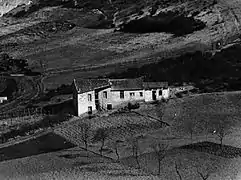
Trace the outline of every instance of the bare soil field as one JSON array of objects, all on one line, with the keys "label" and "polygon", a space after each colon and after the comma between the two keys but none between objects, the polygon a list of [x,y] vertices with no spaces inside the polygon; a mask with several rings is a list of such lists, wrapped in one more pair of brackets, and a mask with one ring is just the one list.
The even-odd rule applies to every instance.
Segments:
[{"label": "bare soil field", "polygon": [[[219,179],[236,178],[241,167],[236,165],[240,162],[240,147],[241,149],[240,136],[241,138],[239,117],[240,111],[240,93],[228,93],[224,93],[196,95],[178,99],[173,99],[164,104],[145,104],[133,112],[121,114],[115,113],[110,116],[83,120],[88,121],[92,124],[93,128],[105,128],[105,132],[108,134],[104,144],[103,155],[116,159],[118,157],[116,153],[114,144],[118,140],[118,153],[122,163],[132,167],[139,168],[133,155],[132,145],[129,140],[132,136],[138,138],[138,158],[142,168],[149,173],[157,174],[158,170],[158,163],[156,155],[153,151],[152,147],[153,143],[158,142],[166,144],[169,146],[167,153],[161,164],[161,177],[165,179],[172,179],[179,176],[175,173],[175,162],[177,162],[180,173],[184,179],[195,179],[200,178],[199,170],[206,174],[210,169],[210,179]],[[69,133],[63,129],[55,132],[69,139],[75,138],[74,142],[83,147],[83,142],[75,139],[80,136],[77,124],[81,124],[81,121],[74,121],[68,125]],[[229,132],[223,137],[223,151],[220,150],[220,139],[214,132],[219,127],[223,127],[225,132]],[[101,141],[89,143],[89,148],[95,152],[100,153]],[[170,123],[170,126],[159,126],[160,120]],[[192,137],[190,134],[190,129],[192,129]],[[226,151],[226,145],[230,145]],[[224,124],[226,126],[215,126]],[[190,121],[193,126],[189,126]],[[204,142],[209,143],[206,146]],[[198,144],[200,142],[200,149]],[[164,116],[160,119],[161,115]]]}]

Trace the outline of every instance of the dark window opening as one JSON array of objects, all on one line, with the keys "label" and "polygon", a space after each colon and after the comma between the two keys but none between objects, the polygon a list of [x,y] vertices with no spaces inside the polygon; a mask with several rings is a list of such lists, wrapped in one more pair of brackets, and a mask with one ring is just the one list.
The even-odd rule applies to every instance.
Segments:
[{"label": "dark window opening", "polygon": [[120,99],[124,99],[124,91],[120,91]]},{"label": "dark window opening", "polygon": [[143,97],[143,92],[140,92],[140,97]]},{"label": "dark window opening", "polygon": [[111,110],[112,108],[112,104],[107,104],[107,110]]},{"label": "dark window opening", "polygon": [[92,114],[92,106],[89,106],[88,109],[88,114]]},{"label": "dark window opening", "polygon": [[103,97],[107,99],[107,91],[104,91],[103,93]]},{"label": "dark window opening", "polygon": [[152,91],[152,99],[155,100],[156,100],[156,91]]},{"label": "dark window opening", "polygon": [[162,90],[159,90],[159,96],[162,96]]},{"label": "dark window opening", "polygon": [[88,101],[92,101],[92,97],[91,94],[88,94]]}]

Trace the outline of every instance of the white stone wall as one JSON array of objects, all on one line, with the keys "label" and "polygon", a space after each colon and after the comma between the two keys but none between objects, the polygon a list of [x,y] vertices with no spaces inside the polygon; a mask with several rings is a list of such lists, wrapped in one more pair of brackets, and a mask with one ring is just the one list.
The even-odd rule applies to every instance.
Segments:
[{"label": "white stone wall", "polygon": [[[141,101],[145,100],[146,102],[151,101],[153,101],[152,96],[152,91],[154,90],[140,90],[128,91],[124,91],[124,99],[120,99],[120,91],[111,91],[111,88],[106,88],[106,89],[99,91],[98,94],[100,106],[101,108],[106,109],[108,104],[111,104],[113,108],[117,106],[128,102],[135,101]],[[92,91],[81,94],[77,94],[77,92],[73,92],[73,98],[74,102],[77,106],[78,103],[77,111],[77,115],[80,116],[80,115],[88,112],[88,107],[90,106],[92,107],[92,111],[96,111],[95,96],[95,91]],[[170,88],[162,90],[163,89],[156,89],[156,100],[160,100],[163,98],[168,98],[170,93]],[[92,101],[88,101],[88,94],[91,94],[92,98]],[[106,90],[107,94],[107,98],[105,98],[103,94]],[[161,90],[163,94],[159,96],[159,90]],[[130,93],[135,93],[135,96],[130,96]],[[143,95],[141,98],[140,93],[141,91]]]},{"label": "white stone wall", "polygon": [[152,90],[145,90],[145,100],[146,102],[153,101],[152,98]]},{"label": "white stone wall", "polygon": [[[167,89],[157,89],[145,90],[145,101],[148,102],[153,101],[152,92],[155,91],[156,91],[156,100],[160,100],[164,98],[166,99],[169,98],[170,91],[169,88]],[[160,95],[159,96],[159,91],[162,91],[162,94]]]},{"label": "white stone wall", "polygon": [[170,95],[170,89],[168,87],[167,89],[163,89],[162,94],[163,92],[163,98],[168,99]]},{"label": "white stone wall", "polygon": [[[157,88],[156,93],[157,100],[161,100],[163,97],[163,89],[158,89]],[[160,95],[159,96],[159,91],[162,91],[162,94]]]},{"label": "white stone wall", "polygon": [[[144,100],[144,96],[145,96],[144,90],[136,90],[132,91],[124,91],[124,99],[121,99],[120,96],[120,91],[111,91],[112,103],[113,107],[116,106],[120,105],[120,104],[132,101],[139,101]],[[135,96],[131,97],[130,94],[131,93],[135,93]],[[140,93],[141,91],[143,95],[141,98]]]},{"label": "white stone wall", "polygon": [[[99,93],[98,91],[99,101],[101,108],[105,109],[107,108],[107,104],[112,104],[112,97],[111,88],[106,88],[108,89],[101,90]],[[106,91],[107,93],[107,98],[104,98],[104,97],[103,93]]]},{"label": "white stone wall", "polygon": [[[95,101],[95,95],[94,91],[89,91],[91,92],[87,92],[82,94],[78,94],[78,116],[80,116],[80,115],[88,112],[88,107],[90,106],[92,107],[92,111],[95,111],[96,110]],[[92,98],[92,101],[88,101],[88,94],[91,94]]]}]

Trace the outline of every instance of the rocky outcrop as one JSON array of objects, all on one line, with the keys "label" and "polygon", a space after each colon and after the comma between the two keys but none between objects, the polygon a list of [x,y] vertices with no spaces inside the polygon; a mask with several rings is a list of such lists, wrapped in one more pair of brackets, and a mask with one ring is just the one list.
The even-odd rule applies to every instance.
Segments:
[{"label": "rocky outcrop", "polygon": [[4,15],[6,13],[10,11],[18,6],[24,5],[28,5],[32,3],[32,0],[0,0],[0,17]]},{"label": "rocky outcrop", "polygon": [[[196,29],[201,30],[205,25],[205,24],[209,25],[213,25],[216,21],[220,21],[218,16],[214,10],[217,3],[216,1],[201,1],[205,2],[198,6],[199,2],[195,1],[195,3],[191,1],[189,2],[181,3],[177,3],[173,5],[169,5],[164,3],[157,3],[146,6],[141,5],[139,6],[134,6],[127,9],[121,10],[114,14],[113,23],[117,30],[130,31],[135,32],[133,31],[139,32],[141,27],[144,29],[146,28],[149,30],[142,30],[145,32],[160,32],[163,27],[168,28],[166,27],[174,24],[179,23],[179,28],[184,28],[191,32],[191,31]],[[181,24],[186,27],[180,27]],[[192,27],[187,26],[189,23]],[[135,30],[134,27],[139,28]]]},{"label": "rocky outcrop", "polygon": [[6,14],[12,16],[19,16],[19,14],[22,15],[29,12],[30,13],[38,10],[44,7],[57,6],[62,5],[66,5],[70,7],[74,7],[78,5],[77,2],[77,0],[0,0],[0,17]]}]

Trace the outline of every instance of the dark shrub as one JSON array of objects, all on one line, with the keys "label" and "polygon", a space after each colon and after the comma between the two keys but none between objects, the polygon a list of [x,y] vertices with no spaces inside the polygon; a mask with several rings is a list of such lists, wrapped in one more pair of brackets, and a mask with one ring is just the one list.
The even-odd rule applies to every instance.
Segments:
[{"label": "dark shrub", "polygon": [[134,109],[138,109],[140,107],[139,103],[134,103],[134,104],[129,102],[127,106],[128,108],[128,110]]},{"label": "dark shrub", "polygon": [[176,93],[176,97],[178,98],[182,98],[183,97],[182,93]]}]

